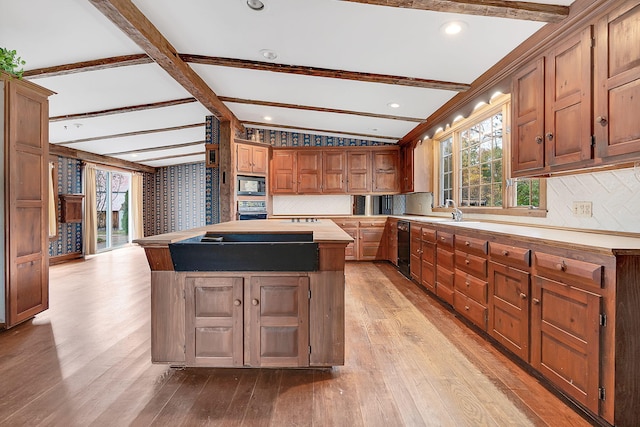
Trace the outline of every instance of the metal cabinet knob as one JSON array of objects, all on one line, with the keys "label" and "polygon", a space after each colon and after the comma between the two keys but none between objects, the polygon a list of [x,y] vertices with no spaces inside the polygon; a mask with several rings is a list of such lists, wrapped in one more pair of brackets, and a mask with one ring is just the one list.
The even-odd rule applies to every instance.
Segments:
[{"label": "metal cabinet knob", "polygon": [[606,117],[604,116],[598,116],[596,119],[596,123],[597,123],[604,127],[605,126],[607,125],[608,121]]},{"label": "metal cabinet knob", "polygon": [[547,139],[550,141],[552,141],[554,136],[553,137],[553,133],[549,132],[546,135]]},{"label": "metal cabinet knob", "polygon": [[566,271],[567,267],[566,262],[565,264],[564,260],[560,263],[556,264],[556,269],[563,272]]},{"label": "metal cabinet knob", "polygon": [[471,245],[469,241],[465,241],[465,246],[467,246],[467,247]]},{"label": "metal cabinet knob", "polygon": [[241,305],[241,301],[239,299],[235,299],[237,300],[234,300],[234,306],[239,306]]},{"label": "metal cabinet knob", "polygon": [[503,250],[502,253],[503,256],[509,256],[509,251],[505,250]]},{"label": "metal cabinet knob", "polygon": [[520,293],[520,298],[522,299],[526,299],[527,297],[528,296],[524,293]]},{"label": "metal cabinet knob", "polygon": [[252,305],[255,306],[256,306],[260,303],[259,302],[257,299],[253,299],[252,301]]},{"label": "metal cabinet knob", "polygon": [[467,265],[471,264],[470,263],[470,262],[467,258],[465,261],[466,266]]},{"label": "metal cabinet knob", "polygon": [[541,144],[543,141],[543,137],[541,136],[536,136],[535,141],[537,144]]},{"label": "metal cabinet knob", "polygon": [[532,300],[535,305],[536,305],[540,304],[540,300],[536,298],[532,298],[534,299]]}]

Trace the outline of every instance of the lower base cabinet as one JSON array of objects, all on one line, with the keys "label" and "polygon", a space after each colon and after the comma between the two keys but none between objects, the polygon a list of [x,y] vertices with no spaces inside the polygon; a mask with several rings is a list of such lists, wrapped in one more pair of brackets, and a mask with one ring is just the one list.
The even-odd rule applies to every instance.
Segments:
[{"label": "lower base cabinet", "polygon": [[542,277],[535,276],[533,280],[532,293],[531,332],[531,365],[574,399],[595,413],[599,412],[600,356],[600,330],[601,296]]},{"label": "lower base cabinet", "polygon": [[186,363],[191,366],[213,366],[230,367],[247,365],[257,367],[309,367],[309,277],[293,276],[209,277],[189,276],[185,277],[186,343]]}]

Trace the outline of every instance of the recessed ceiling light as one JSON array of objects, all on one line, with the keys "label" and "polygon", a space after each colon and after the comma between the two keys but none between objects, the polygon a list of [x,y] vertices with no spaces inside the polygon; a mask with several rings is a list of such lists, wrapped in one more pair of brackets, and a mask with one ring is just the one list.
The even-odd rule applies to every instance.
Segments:
[{"label": "recessed ceiling light", "polygon": [[275,51],[268,49],[263,49],[259,51],[265,59],[266,58],[268,60],[273,60],[277,58],[277,54]]},{"label": "recessed ceiling light", "polygon": [[251,9],[256,11],[260,11],[264,9],[264,4],[262,1],[258,0],[247,0],[247,4]]},{"label": "recessed ceiling light", "polygon": [[378,130],[378,128],[372,128],[372,131],[377,132]]},{"label": "recessed ceiling light", "polygon": [[400,104],[393,102],[391,102],[387,104],[390,108],[399,108],[400,106]]},{"label": "recessed ceiling light", "polygon": [[448,35],[454,35],[458,34],[466,28],[467,24],[461,21],[453,21],[451,22],[446,23],[441,27],[443,32]]},{"label": "recessed ceiling light", "polygon": [[271,121],[272,119],[272,117],[268,116],[264,116],[263,119],[267,121]]},{"label": "recessed ceiling light", "polygon": [[131,157],[137,157],[137,154],[133,153],[135,154],[131,154]]}]

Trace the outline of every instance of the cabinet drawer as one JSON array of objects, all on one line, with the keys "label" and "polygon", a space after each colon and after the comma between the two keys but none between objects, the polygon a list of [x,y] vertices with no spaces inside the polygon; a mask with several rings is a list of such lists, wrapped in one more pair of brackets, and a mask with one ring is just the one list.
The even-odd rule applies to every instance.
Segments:
[{"label": "cabinet drawer", "polygon": [[485,240],[458,235],[455,235],[455,248],[461,251],[478,255],[484,255],[488,254],[488,242]]},{"label": "cabinet drawer", "polygon": [[379,244],[382,240],[383,232],[383,228],[368,228],[366,229],[361,229],[358,231],[360,238],[361,242],[373,243],[377,243]]},{"label": "cabinet drawer", "polygon": [[454,269],[454,253],[443,249],[437,246],[437,265],[446,268],[451,271],[455,270]]},{"label": "cabinet drawer", "polygon": [[534,264],[537,275],[555,279],[563,283],[576,285],[583,287],[601,288],[603,283],[603,274],[604,266],[598,264],[582,261],[560,256],[548,254],[540,252],[536,252],[534,256]]},{"label": "cabinet drawer", "polygon": [[432,229],[423,227],[421,231],[421,239],[426,242],[435,243],[436,241],[436,231]]},{"label": "cabinet drawer", "polygon": [[531,264],[531,250],[519,247],[507,245],[491,242],[489,245],[489,251],[491,259],[505,265],[521,268],[528,268]]},{"label": "cabinet drawer", "polygon": [[460,292],[456,290],[454,294],[454,301],[453,305],[456,311],[485,331],[487,330],[487,315],[488,311],[486,307],[478,303]]},{"label": "cabinet drawer", "polygon": [[376,227],[384,227],[385,223],[385,221],[377,220],[359,220],[358,223],[359,227],[363,228]]},{"label": "cabinet drawer", "polygon": [[456,291],[460,292],[476,301],[486,306],[487,302],[487,295],[488,283],[469,274],[467,274],[459,270],[456,270],[455,277],[455,287]]},{"label": "cabinet drawer", "polygon": [[419,223],[410,222],[410,233],[411,239],[417,239],[421,240],[421,235],[422,229]]},{"label": "cabinet drawer", "polygon": [[487,276],[488,263],[486,258],[470,254],[460,251],[456,251],[455,261],[456,263],[456,267],[461,269],[468,273],[475,275],[480,278],[486,278]]},{"label": "cabinet drawer", "polygon": [[437,242],[440,247],[449,248],[449,249],[453,249],[454,241],[454,235],[450,233],[439,231],[438,230],[436,234],[437,238]]},{"label": "cabinet drawer", "polygon": [[337,218],[333,220],[337,225],[344,229],[345,228],[357,228],[358,226],[358,220],[357,220]]},{"label": "cabinet drawer", "polygon": [[437,264],[436,271],[437,277],[436,279],[439,286],[443,286],[448,288],[452,290],[454,289],[454,273],[451,271],[444,268]]},{"label": "cabinet drawer", "polygon": [[423,258],[421,265],[421,273],[422,285],[431,291],[435,293],[435,267],[432,263],[426,262]]}]

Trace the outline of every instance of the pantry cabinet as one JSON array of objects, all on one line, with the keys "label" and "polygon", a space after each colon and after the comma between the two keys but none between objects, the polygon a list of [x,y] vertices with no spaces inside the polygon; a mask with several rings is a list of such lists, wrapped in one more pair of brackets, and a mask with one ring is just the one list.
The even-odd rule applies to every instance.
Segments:
[{"label": "pantry cabinet", "polygon": [[4,281],[0,289],[0,327],[9,328],[31,318],[49,307],[48,211],[50,181],[48,163],[49,142],[48,137],[48,120],[49,112],[48,97],[54,93],[32,83],[8,75],[0,71],[0,141],[4,155],[0,173],[4,176],[4,183],[0,191],[5,211],[2,216],[4,255],[0,269]]}]

